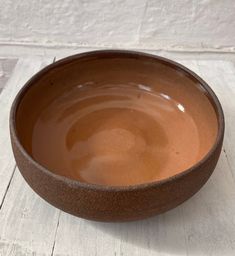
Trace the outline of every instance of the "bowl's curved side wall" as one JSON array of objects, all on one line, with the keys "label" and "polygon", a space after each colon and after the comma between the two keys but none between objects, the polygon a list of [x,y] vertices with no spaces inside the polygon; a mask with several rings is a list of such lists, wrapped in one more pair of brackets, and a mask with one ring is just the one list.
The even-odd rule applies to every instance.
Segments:
[{"label": "bowl's curved side wall", "polygon": [[212,173],[217,163],[221,150],[223,137],[219,142],[214,153],[210,155],[208,159],[199,166],[188,171],[180,175],[173,177],[165,182],[153,183],[140,188],[131,189],[102,189],[86,186],[81,186],[77,183],[75,184],[65,179],[59,179],[47,172],[37,165],[23,154],[13,135],[13,130],[12,123],[10,125],[12,146],[17,165],[23,176],[32,189],[44,199],[56,207],[71,214],[84,218],[101,221],[124,221],[140,219],[164,212],[175,207],[185,201],[199,190],[206,182]]}]

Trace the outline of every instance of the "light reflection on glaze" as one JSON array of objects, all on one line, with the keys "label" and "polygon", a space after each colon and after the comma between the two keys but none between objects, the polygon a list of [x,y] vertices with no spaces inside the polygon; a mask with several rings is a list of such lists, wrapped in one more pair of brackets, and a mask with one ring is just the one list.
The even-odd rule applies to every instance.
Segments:
[{"label": "light reflection on glaze", "polygon": [[185,112],[185,110],[184,106],[179,103],[178,102],[177,106],[180,111]]},{"label": "light reflection on glaze", "polygon": [[170,96],[166,95],[167,94],[160,93],[161,96],[166,99],[169,100],[171,99]]},{"label": "light reflection on glaze", "polygon": [[93,83],[88,82],[84,84],[80,84],[54,101],[42,112],[35,125],[33,134],[32,153],[35,159],[52,170],[65,176],[92,183],[115,185],[122,185],[137,184],[165,178],[186,169],[196,162],[200,154],[200,146],[197,128],[193,120],[182,105],[163,92],[159,93],[154,91],[146,85],[141,84],[117,85],[110,85],[106,84],[95,88]]},{"label": "light reflection on glaze", "polygon": [[152,88],[148,86],[141,84],[137,84],[137,86],[139,89],[151,92],[152,90]]}]

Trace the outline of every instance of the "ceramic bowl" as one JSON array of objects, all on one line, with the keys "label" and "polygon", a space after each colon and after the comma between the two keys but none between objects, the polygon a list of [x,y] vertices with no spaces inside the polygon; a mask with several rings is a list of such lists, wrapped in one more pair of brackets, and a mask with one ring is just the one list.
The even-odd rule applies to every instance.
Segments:
[{"label": "ceramic bowl", "polygon": [[137,52],[117,50],[106,50],[78,54],[58,61],[48,66],[32,77],[18,93],[11,108],[10,121],[10,131],[13,150],[17,165],[25,180],[37,194],[54,206],[66,212],[83,218],[100,221],[127,221],[145,218],[174,208],[195,194],[206,182],[212,173],[217,163],[221,150],[224,132],[224,120],[222,108],[216,96],[209,86],[196,74],[180,64],[158,56]]}]

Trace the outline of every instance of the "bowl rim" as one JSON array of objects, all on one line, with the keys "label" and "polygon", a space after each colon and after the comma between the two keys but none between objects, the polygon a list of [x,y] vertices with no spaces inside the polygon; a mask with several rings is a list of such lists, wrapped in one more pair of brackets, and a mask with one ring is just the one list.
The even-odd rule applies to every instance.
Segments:
[{"label": "bowl rim", "polygon": [[[18,92],[11,106],[9,122],[10,122],[10,127],[11,139],[25,158],[45,174],[58,181],[64,183],[73,188],[80,188],[98,191],[111,191],[115,192],[122,191],[127,191],[140,190],[164,185],[173,182],[178,179],[182,178],[194,170],[201,166],[212,156],[223,141],[225,125],[224,114],[220,103],[216,95],[207,83],[195,73],[181,64],[179,63],[164,57],[138,51],[114,49],[112,50],[97,50],[80,53],[63,58],[48,65],[32,76]],[[30,88],[36,82],[43,77],[43,75],[58,67],[65,65],[77,59],[89,57],[110,56],[115,55],[121,57],[126,57],[151,60],[160,62],[179,70],[188,75],[190,79],[199,82],[204,94],[211,103],[216,113],[218,124],[218,130],[216,139],[213,145],[204,157],[189,168],[181,171],[180,173],[174,175],[160,180],[147,182],[145,183],[122,186],[105,185],[89,183],[76,180],[54,173],[39,163],[25,150],[18,137],[16,127],[16,113],[19,105],[24,96]]]}]

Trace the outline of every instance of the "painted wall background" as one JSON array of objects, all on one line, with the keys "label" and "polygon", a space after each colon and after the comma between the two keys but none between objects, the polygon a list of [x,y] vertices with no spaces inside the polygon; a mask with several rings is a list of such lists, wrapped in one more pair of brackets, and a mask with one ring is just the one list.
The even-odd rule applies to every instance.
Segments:
[{"label": "painted wall background", "polygon": [[0,45],[10,45],[18,44],[27,45],[54,46],[115,47],[133,48],[144,49],[157,49],[186,51],[201,51],[205,50],[235,52],[235,0],[229,0],[119,0],[46,0],[0,0]]}]

